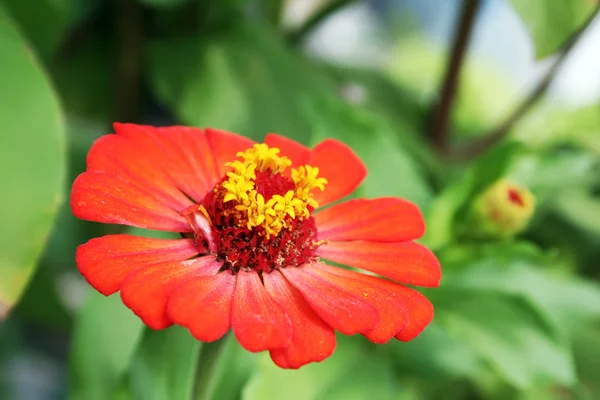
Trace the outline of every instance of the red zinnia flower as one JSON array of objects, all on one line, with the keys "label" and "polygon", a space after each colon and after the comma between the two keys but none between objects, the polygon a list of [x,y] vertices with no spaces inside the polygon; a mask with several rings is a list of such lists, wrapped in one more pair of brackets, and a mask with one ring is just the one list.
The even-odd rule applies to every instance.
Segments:
[{"label": "red zinnia flower", "polygon": [[[335,140],[324,140],[312,150],[289,139],[271,133],[261,145],[241,136],[219,130],[178,127],[159,128],[129,124],[114,124],[116,134],[103,136],[95,142],[87,157],[87,169],[74,183],[71,198],[72,212],[81,219],[181,233],[181,239],[163,240],[120,234],[93,239],[78,248],[76,258],[80,272],[95,289],[107,296],[120,290],[122,301],[150,327],[159,330],[174,323],[186,327],[198,340],[210,342],[221,338],[231,327],[241,346],[252,352],[269,350],[273,361],[282,368],[294,368],[329,357],[335,348],[335,330],[348,335],[360,333],[375,343],[384,343],[394,337],[405,342],[417,336],[433,318],[433,306],[421,293],[395,282],[431,287],[438,286],[441,277],[439,262],[430,250],[412,241],[424,235],[424,222],[416,205],[398,198],[353,199],[316,211],[352,193],[366,176],[366,168],[349,147]],[[321,263],[320,258],[375,273],[387,279]]]}]

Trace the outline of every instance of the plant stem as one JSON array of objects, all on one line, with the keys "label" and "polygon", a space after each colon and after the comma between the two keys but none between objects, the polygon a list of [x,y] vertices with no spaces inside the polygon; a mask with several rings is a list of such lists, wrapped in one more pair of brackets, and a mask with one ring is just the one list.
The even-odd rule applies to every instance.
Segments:
[{"label": "plant stem", "polygon": [[506,119],[488,133],[482,137],[474,140],[462,148],[460,148],[453,152],[453,156],[459,158],[472,158],[484,152],[502,139],[509,133],[511,129],[541,98],[550,86],[560,68],[582,35],[590,25],[600,11],[600,4],[585,23],[567,39],[560,51],[555,61],[544,77],[533,90],[513,111]]},{"label": "plant stem", "polygon": [[217,367],[227,345],[228,341],[233,340],[231,337],[233,333],[229,333],[218,341],[210,343],[205,343],[202,348],[198,358],[198,363],[196,373],[196,383],[194,389],[194,394],[192,398],[196,400],[206,400],[212,398],[211,394],[215,391],[214,384],[215,375],[219,372]]},{"label": "plant stem", "polygon": [[141,82],[141,76],[143,64],[143,39],[141,10],[137,0],[121,0],[116,3],[117,24],[116,29],[118,53],[117,80],[117,96],[115,100],[116,108],[116,118],[118,121],[129,122],[137,121],[139,114],[139,106]]},{"label": "plant stem", "polygon": [[326,5],[316,12],[299,28],[295,31],[288,34],[288,41],[295,46],[302,42],[305,37],[316,27],[321,24],[324,20],[337,11],[355,0],[330,0]]},{"label": "plant stem", "polygon": [[463,4],[460,18],[457,26],[450,58],[448,64],[445,77],[440,93],[439,99],[433,113],[433,117],[431,129],[431,137],[436,148],[442,153],[446,153],[448,149],[448,138],[450,130],[450,122],[453,108],[456,98],[456,93],[460,78],[460,74],[464,59],[470,40],[478,9],[482,0],[463,0]]}]

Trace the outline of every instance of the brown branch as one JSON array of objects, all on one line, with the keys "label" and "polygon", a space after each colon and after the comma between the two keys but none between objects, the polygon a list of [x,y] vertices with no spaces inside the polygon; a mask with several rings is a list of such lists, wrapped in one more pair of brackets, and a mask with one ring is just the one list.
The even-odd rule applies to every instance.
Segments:
[{"label": "brown branch", "polygon": [[464,0],[460,19],[457,25],[454,41],[443,84],[437,104],[434,110],[430,134],[435,146],[441,153],[445,153],[448,149],[448,140],[452,110],[456,99],[456,93],[460,78],[460,74],[465,54],[469,44],[477,12],[481,3],[481,0]]},{"label": "brown branch", "polygon": [[475,140],[461,148],[456,149],[452,152],[452,156],[458,158],[472,158],[486,151],[500,141],[509,133],[511,129],[542,97],[550,86],[557,73],[572,50],[582,35],[587,29],[600,11],[600,4],[583,25],[569,37],[562,47],[555,61],[544,77],[533,90],[513,111],[506,119],[484,136]]}]

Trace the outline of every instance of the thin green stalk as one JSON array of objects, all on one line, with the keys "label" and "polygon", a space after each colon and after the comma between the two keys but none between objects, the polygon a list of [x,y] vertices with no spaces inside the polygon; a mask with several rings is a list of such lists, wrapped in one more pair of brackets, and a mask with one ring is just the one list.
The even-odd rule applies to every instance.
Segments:
[{"label": "thin green stalk", "polygon": [[193,399],[198,400],[208,400],[212,398],[212,394],[215,390],[216,375],[221,372],[218,366],[225,352],[228,340],[233,340],[231,332],[218,341],[204,344],[198,358],[198,363],[196,373],[196,383],[194,389]]}]

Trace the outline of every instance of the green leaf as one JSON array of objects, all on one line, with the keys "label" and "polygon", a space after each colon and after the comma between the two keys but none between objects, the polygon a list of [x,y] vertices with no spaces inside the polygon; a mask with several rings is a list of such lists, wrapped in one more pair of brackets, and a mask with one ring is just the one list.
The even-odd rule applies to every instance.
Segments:
[{"label": "green leaf", "polygon": [[8,16],[0,6],[0,58],[3,62],[0,83],[0,156],[4,166],[1,170],[2,194],[0,205],[2,225],[0,237],[0,318],[5,316],[19,298],[33,273],[56,216],[58,210],[64,199],[62,191],[65,177],[65,135],[62,115],[57,99],[43,70]]},{"label": "green leaf", "polygon": [[568,38],[584,24],[586,20],[590,17],[595,7],[595,2],[588,0],[570,0],[567,2],[540,0],[510,0],[513,6],[524,22],[528,29],[532,37],[535,46],[537,58],[542,58],[551,55],[560,49]]},{"label": "green leaf", "polygon": [[157,331],[146,329],[144,337],[132,361],[130,373],[130,384],[134,399],[153,400],[169,399],[174,400],[185,400],[191,398],[194,384],[194,379],[199,352],[202,344],[192,336],[185,328],[174,326],[167,329]]},{"label": "green leaf", "polygon": [[546,198],[551,201],[555,200],[558,193],[588,185],[594,182],[598,178],[594,168],[598,162],[598,158],[594,155],[586,152],[576,151],[550,151],[546,152],[537,152],[525,155],[518,160],[510,169],[508,177],[530,188],[536,197],[546,200]]},{"label": "green leaf", "polygon": [[72,329],[72,317],[66,307],[60,296],[59,276],[50,268],[41,266],[36,272],[30,282],[27,289],[20,300],[14,311],[20,318],[34,323],[39,326],[48,327],[51,329]]},{"label": "green leaf", "polygon": [[[98,34],[87,39],[84,46],[76,47],[64,56],[59,58],[52,64],[51,71],[63,104],[69,118],[77,117],[87,125],[111,123],[114,114],[116,90],[113,73],[117,68],[117,52],[113,41]],[[80,131],[89,130],[85,127],[78,127],[77,135],[81,135]]]},{"label": "green leaf", "polygon": [[351,146],[365,164],[368,171],[367,177],[356,194],[370,198],[382,196],[398,196],[414,202],[421,207],[427,207],[432,196],[431,188],[427,184],[422,170],[408,152],[400,146],[393,132],[386,121],[358,107],[355,107],[334,99],[305,102],[306,115],[312,121],[313,129],[312,145],[316,144],[327,138],[335,138]]},{"label": "green leaf", "polygon": [[558,342],[550,336],[540,324],[535,311],[524,302],[505,297],[475,294],[450,297],[444,304],[438,304],[438,315],[442,314],[443,322],[456,337],[460,337],[475,350],[509,383],[517,388],[524,389],[531,388],[539,382],[557,382],[570,386],[576,381],[573,361],[566,345]]},{"label": "green leaf", "polygon": [[422,239],[423,244],[434,250],[442,248],[453,240],[455,227],[454,222],[457,213],[468,201],[470,194],[468,185],[464,184],[452,184],[439,194],[432,202],[425,216],[427,228],[425,235]]},{"label": "green leaf", "polygon": [[582,399],[595,399],[600,398],[600,330],[598,326],[586,326],[577,331],[574,336],[573,347],[578,374],[580,378],[582,387],[582,392],[588,395]]},{"label": "green leaf", "polygon": [[600,198],[591,195],[582,189],[563,192],[558,195],[557,200],[556,208],[559,209],[561,214],[572,223],[588,231],[592,234],[600,238]]},{"label": "green leaf", "polygon": [[79,10],[80,5],[76,4],[75,0],[35,0],[35,7],[32,7],[30,2],[18,0],[3,0],[7,10],[13,17],[29,40],[35,47],[39,53],[44,58],[48,58],[52,55],[64,33],[65,29],[75,16]]},{"label": "green leaf", "polygon": [[338,400],[371,398],[382,399],[394,399],[398,389],[395,384],[390,368],[386,365],[385,360],[372,353],[367,353],[363,347],[365,339],[361,337],[345,337],[338,335],[338,344],[335,353],[329,358],[319,363],[308,364],[295,371],[282,369],[273,364],[267,352],[260,355],[257,370],[244,389],[242,400],[267,400],[284,398],[291,400]]},{"label": "green leaf", "polygon": [[171,39],[154,43],[151,49],[150,62],[150,83],[158,97],[173,109],[179,118],[189,124],[203,127],[210,126],[232,130],[260,141],[267,132],[277,132],[307,144],[312,126],[303,118],[299,105],[300,100],[328,90],[334,91],[331,83],[302,58],[288,49],[277,35],[265,26],[253,26],[241,24],[224,34],[210,36],[210,40],[202,41],[198,39]]},{"label": "green leaf", "polygon": [[329,384],[323,392],[317,398],[321,400],[362,400],[368,398],[387,400],[396,400],[396,395],[400,388],[397,382],[393,372],[389,366],[383,359],[365,354],[360,362],[355,362],[351,371]]},{"label": "green leaf", "polygon": [[515,162],[523,147],[521,143],[512,141],[503,143],[484,154],[478,159],[452,183],[445,188],[433,201],[426,215],[426,220],[429,225],[423,240],[426,245],[434,249],[439,249],[451,242],[456,235],[460,233],[466,224],[469,207],[478,196],[492,184],[506,176]]},{"label": "green leaf", "polygon": [[459,338],[454,337],[438,322],[434,320],[418,337],[411,341],[406,343],[398,341],[392,341],[381,350],[391,354],[397,370],[402,371],[426,380],[431,383],[435,381],[460,377],[464,377],[476,380],[483,367],[481,357],[470,345]]},{"label": "green leaf", "polygon": [[152,84],[157,95],[165,102],[187,123],[202,127],[209,126],[246,134],[243,130],[250,118],[250,106],[241,82],[229,60],[228,47],[216,41],[205,45],[194,39],[185,39],[178,41],[170,41],[158,42],[152,47],[150,71]]},{"label": "green leaf", "polygon": [[477,160],[471,169],[470,195],[475,197],[487,189],[491,185],[506,176],[511,167],[515,163],[524,146],[519,142],[509,141],[501,144],[491,149]]},{"label": "green leaf", "polygon": [[92,290],[84,307],[79,314],[74,331],[70,357],[69,384],[69,400],[100,400],[112,398],[125,374],[134,354],[143,332],[144,326],[140,319],[122,304],[119,294],[106,297]]},{"label": "green leaf", "polygon": [[378,71],[337,67],[332,66],[328,69],[331,75],[336,81],[344,98],[351,103],[356,104],[373,114],[388,121],[401,145],[420,163],[424,165],[430,172],[441,175],[442,167],[433,150],[422,133],[427,125],[428,108],[419,103],[409,92]]},{"label": "green leaf", "polygon": [[[575,325],[589,319],[600,318],[600,287],[596,284],[565,274],[559,274],[546,268],[553,261],[542,255],[538,250],[520,243],[513,244],[499,244],[477,247],[471,246],[463,248],[460,253],[451,258],[442,254],[442,262],[450,271],[460,267],[460,271],[446,274],[444,282],[447,287],[457,288],[463,291],[467,289],[483,293],[493,292],[518,296],[534,304],[546,314],[556,329],[567,331]],[[455,255],[458,249],[454,249]]]},{"label": "green leaf", "polygon": [[515,128],[515,135],[531,147],[543,149],[561,144],[573,144],[589,150],[597,156],[600,155],[600,104],[595,104],[575,109],[565,109],[548,106],[541,106],[531,111]]},{"label": "green leaf", "polygon": [[190,0],[140,0],[140,2],[146,5],[153,7],[160,8],[164,8],[175,7],[183,4],[189,1]]}]

